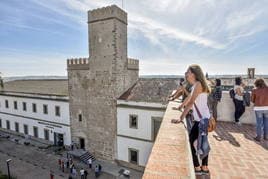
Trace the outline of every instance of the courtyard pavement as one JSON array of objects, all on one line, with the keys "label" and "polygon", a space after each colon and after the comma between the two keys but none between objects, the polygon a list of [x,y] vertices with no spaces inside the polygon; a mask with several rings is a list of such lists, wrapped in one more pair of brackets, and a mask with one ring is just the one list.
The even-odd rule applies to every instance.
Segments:
[{"label": "courtyard pavement", "polygon": [[[6,159],[13,159],[10,163],[10,168],[11,174],[19,179],[50,179],[50,171],[53,171],[55,179],[68,178],[69,174],[67,171],[63,173],[63,172],[59,170],[59,167],[57,162],[60,156],[46,152],[37,148],[37,147],[21,145],[11,141],[7,139],[0,138],[0,169],[3,173],[7,174],[7,170]],[[117,177],[115,177],[109,174],[103,172],[98,178],[103,179],[113,179]],[[87,179],[95,178],[94,171],[86,168],[89,174]],[[82,166],[75,162],[75,166]]]},{"label": "courtyard pavement", "polygon": [[268,141],[263,140],[260,142],[256,142],[253,138],[255,135],[255,126],[246,124],[242,124],[241,126],[236,125],[230,122],[217,122],[217,129],[213,132],[209,133],[209,141],[211,146],[211,150],[209,158],[209,168],[212,175],[202,178],[233,179],[268,179]]}]

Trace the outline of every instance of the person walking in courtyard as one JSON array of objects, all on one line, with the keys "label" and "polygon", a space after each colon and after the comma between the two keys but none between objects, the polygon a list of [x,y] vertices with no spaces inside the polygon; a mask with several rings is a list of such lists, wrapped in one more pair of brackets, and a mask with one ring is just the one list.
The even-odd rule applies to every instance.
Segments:
[{"label": "person walking in courtyard", "polygon": [[82,168],[81,167],[80,173],[81,179],[84,179],[85,170]]},{"label": "person walking in courtyard", "polygon": [[243,114],[245,112],[245,108],[243,98],[245,85],[242,82],[242,78],[240,77],[236,77],[235,80],[234,90],[235,94],[234,98],[235,112],[235,123],[239,125],[241,125],[240,118]]},{"label": "person walking in courtyard", "polygon": [[68,169],[70,164],[69,161],[69,159],[67,159],[66,164],[66,169]]},{"label": "person walking in courtyard", "polygon": [[[199,130],[208,128],[201,124],[202,128],[199,127],[200,121],[207,121],[211,116],[208,106],[207,101],[210,90],[205,78],[204,74],[200,66],[196,65],[191,65],[188,69],[186,73],[186,78],[188,82],[192,85],[192,89],[189,98],[185,104],[185,108],[180,117],[180,119],[174,119],[170,122],[176,123],[180,123],[186,116],[191,109],[193,110],[194,121],[189,136],[190,143],[195,172],[198,175],[204,174],[208,174],[209,173],[208,166],[208,161],[209,145],[207,142],[208,148],[208,150],[204,151],[205,156],[203,154],[201,160],[202,161],[202,165],[200,166],[197,154],[198,150],[195,149],[195,144],[200,135],[199,134]],[[202,137],[206,137],[207,139],[207,131],[204,131],[204,135],[202,130]]]},{"label": "person walking in courtyard", "polygon": [[95,177],[97,178],[99,174],[99,168],[97,164],[95,167]]},{"label": "person walking in courtyard", "polygon": [[72,171],[74,167],[74,164],[72,162],[70,166],[69,165],[70,173],[74,173]]},{"label": "person walking in courtyard", "polygon": [[52,171],[50,169],[50,179],[54,179],[54,175]]},{"label": "person walking in courtyard", "polygon": [[74,142],[72,140],[71,145],[71,149],[73,152],[74,148]]},{"label": "person walking in courtyard", "polygon": [[90,157],[88,160],[88,165],[91,170],[92,167],[92,159]]},{"label": "person walking in courtyard", "polygon": [[254,103],[254,109],[256,117],[256,137],[253,138],[257,141],[261,141],[262,135],[263,133],[264,139],[264,140],[268,140],[268,88],[264,80],[262,79],[257,79],[254,84],[256,88],[252,91],[251,101]]},{"label": "person walking in courtyard", "polygon": [[69,159],[69,165],[71,166],[73,163],[73,161],[71,157]]},{"label": "person walking in courtyard", "polygon": [[64,166],[65,168],[64,164],[65,166],[64,162],[65,164],[64,160],[61,161],[62,167],[62,172],[64,172]]},{"label": "person walking in courtyard", "polygon": [[75,167],[73,167],[72,172],[73,177],[76,178],[77,174],[77,171]]},{"label": "person walking in courtyard", "polygon": [[99,163],[98,165],[99,173],[102,171],[102,167]]},{"label": "person walking in courtyard", "polygon": [[58,162],[59,168],[61,171],[61,159],[59,157]]},{"label": "person walking in courtyard", "polygon": [[84,179],[88,179],[87,178],[88,173],[86,169],[84,172]]}]

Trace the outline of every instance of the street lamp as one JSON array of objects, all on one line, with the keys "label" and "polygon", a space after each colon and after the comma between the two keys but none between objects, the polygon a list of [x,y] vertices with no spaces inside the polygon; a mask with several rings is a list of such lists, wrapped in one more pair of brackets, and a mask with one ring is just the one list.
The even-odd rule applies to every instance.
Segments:
[{"label": "street lamp", "polygon": [[6,160],[8,171],[8,178],[10,179],[10,172],[9,167],[9,163],[11,160],[12,159],[7,159],[9,160]]}]

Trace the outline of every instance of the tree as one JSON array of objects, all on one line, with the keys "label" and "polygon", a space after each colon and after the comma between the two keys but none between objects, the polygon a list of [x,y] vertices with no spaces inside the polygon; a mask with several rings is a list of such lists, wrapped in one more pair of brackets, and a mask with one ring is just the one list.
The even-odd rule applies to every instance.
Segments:
[{"label": "tree", "polygon": [[0,87],[3,88],[4,88],[4,84],[2,76],[2,73],[0,71]]}]

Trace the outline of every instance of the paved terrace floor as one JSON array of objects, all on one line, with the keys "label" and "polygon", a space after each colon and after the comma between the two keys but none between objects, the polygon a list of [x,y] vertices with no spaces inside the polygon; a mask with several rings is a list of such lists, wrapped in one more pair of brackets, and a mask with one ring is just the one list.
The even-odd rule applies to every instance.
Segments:
[{"label": "paved terrace floor", "polygon": [[211,178],[237,178],[245,179],[268,178],[268,141],[257,142],[252,139],[255,135],[255,126],[246,124],[239,126],[229,122],[218,122],[217,129],[209,134],[209,139],[212,150],[211,150],[209,158],[209,166],[211,173]]},{"label": "paved terrace floor", "polygon": [[[209,163],[210,175],[204,175],[196,177],[196,178],[236,179],[268,179],[268,141],[257,142],[253,140],[255,133],[255,125],[243,124],[240,126],[230,122],[217,122],[217,129],[209,134],[209,141],[211,146],[211,150],[209,158]],[[156,140],[149,158],[143,177],[143,179],[166,179],[189,178],[195,178],[195,177],[192,173],[193,167],[191,157],[187,157],[190,152],[188,147],[189,143],[185,132],[186,130],[181,123],[179,124],[171,124],[171,119],[179,117],[180,113],[179,111],[172,110],[172,107],[178,106],[178,103],[170,102],[168,106],[165,114]]]}]

